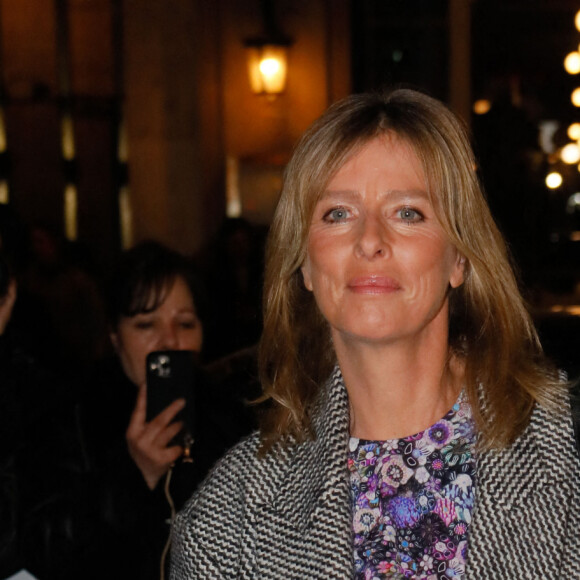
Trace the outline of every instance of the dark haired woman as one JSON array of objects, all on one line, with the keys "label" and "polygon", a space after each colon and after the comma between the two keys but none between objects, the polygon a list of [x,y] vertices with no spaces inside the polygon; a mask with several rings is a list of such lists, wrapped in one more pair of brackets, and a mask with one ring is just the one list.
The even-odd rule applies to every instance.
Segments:
[{"label": "dark haired woman", "polygon": [[580,577],[580,462],[575,446],[567,389],[545,359],[508,260],[505,245],[492,219],[477,178],[469,141],[461,124],[441,103],[415,91],[397,90],[391,93],[354,95],[334,105],[304,135],[290,160],[269,238],[264,289],[264,325],[260,361],[264,396],[274,403],[260,431],[226,454],[176,520],[171,577],[177,580],[200,578],[304,578],[551,579]]},{"label": "dark haired woman", "polygon": [[[183,399],[176,400],[151,420],[147,421],[146,356],[154,350],[181,350],[199,353],[202,347],[203,331],[199,310],[200,302],[199,283],[187,258],[155,242],[145,242],[124,253],[110,280],[107,301],[111,340],[117,356],[103,367],[95,379],[83,407],[86,419],[87,446],[97,477],[98,518],[102,523],[99,540],[98,560],[88,573],[91,577],[158,579],[162,573],[171,516],[191,494],[196,485],[212,464],[228,447],[237,441],[245,425],[228,420],[236,414],[234,408],[240,401],[219,396],[217,388],[209,386],[207,376],[199,370],[186,407]],[[171,443],[181,427],[181,423],[173,420],[182,408],[194,426],[193,444],[184,461],[184,446]]]}]

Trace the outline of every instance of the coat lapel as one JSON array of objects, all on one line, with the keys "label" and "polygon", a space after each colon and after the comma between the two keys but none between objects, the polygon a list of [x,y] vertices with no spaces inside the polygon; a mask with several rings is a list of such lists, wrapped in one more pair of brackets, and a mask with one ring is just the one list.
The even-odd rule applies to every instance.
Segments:
[{"label": "coat lapel", "polygon": [[[312,416],[315,440],[295,446],[288,458],[285,472],[274,495],[261,506],[260,515],[264,519],[256,524],[256,530],[279,530],[278,538],[262,538],[269,549],[257,557],[260,577],[275,577],[279,574],[284,577],[347,578],[352,575],[352,517],[350,505],[348,473],[346,463],[346,451],[348,443],[348,400],[340,372],[336,370],[321,394]],[[272,570],[272,553],[277,553],[277,567],[284,569],[286,562],[304,561],[305,567],[283,575],[280,570]]]},{"label": "coat lapel", "polygon": [[570,504],[576,491],[571,476],[566,467],[574,463],[572,429],[566,414],[556,417],[537,407],[525,432],[512,446],[501,451],[484,453],[479,459],[476,506],[470,531],[466,579],[540,578],[558,578],[567,529]]}]

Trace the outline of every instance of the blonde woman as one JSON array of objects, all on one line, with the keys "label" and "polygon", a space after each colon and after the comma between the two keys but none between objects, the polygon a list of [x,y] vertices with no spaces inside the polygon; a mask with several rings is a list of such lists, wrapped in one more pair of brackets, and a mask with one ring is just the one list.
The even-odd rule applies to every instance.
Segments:
[{"label": "blonde woman", "polygon": [[441,103],[415,91],[399,90],[390,93],[354,95],[331,107],[303,136],[289,164],[268,245],[261,364],[264,397],[273,403],[260,431],[233,449],[217,466],[180,515],[174,527],[173,579],[206,578],[562,578],[580,577],[580,463],[576,450],[566,387],[544,359],[534,326],[519,294],[504,243],[492,219],[475,172],[475,161],[463,126]]}]

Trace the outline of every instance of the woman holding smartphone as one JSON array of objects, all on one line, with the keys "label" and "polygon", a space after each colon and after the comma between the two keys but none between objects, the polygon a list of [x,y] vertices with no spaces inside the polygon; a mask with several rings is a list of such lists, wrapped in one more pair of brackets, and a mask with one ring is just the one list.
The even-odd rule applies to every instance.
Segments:
[{"label": "woman holding smartphone", "polygon": [[[203,327],[200,316],[200,296],[197,280],[189,262],[185,257],[155,242],[145,242],[126,252],[112,275],[107,300],[111,340],[116,356],[101,368],[93,379],[83,407],[88,453],[96,479],[95,518],[100,524],[95,543],[98,552],[93,569],[87,571],[88,577],[153,579],[161,577],[169,530],[169,522],[175,510],[180,508],[212,464],[238,437],[227,418],[234,414],[222,396],[218,402],[217,390],[209,386],[199,369],[195,370],[196,385],[187,385],[188,396],[173,401],[167,407],[147,413],[146,355],[155,351],[188,351],[199,354],[203,343]],[[184,461],[184,447],[174,439],[184,425],[176,417],[181,410],[193,424],[193,445]]]},{"label": "woman holding smartphone", "polygon": [[130,456],[140,472],[148,488],[153,491],[169,468],[183,453],[182,446],[169,444],[182,428],[181,423],[173,420],[186,404],[185,399],[177,399],[150,421],[146,421],[147,398],[146,389],[146,357],[150,352],[168,350],[200,352],[203,340],[203,330],[196,306],[196,282],[190,267],[185,258],[155,243],[146,243],[127,253],[113,281],[109,301],[109,318],[111,326],[111,340],[125,376],[137,389],[137,397],[126,432],[127,447]]}]

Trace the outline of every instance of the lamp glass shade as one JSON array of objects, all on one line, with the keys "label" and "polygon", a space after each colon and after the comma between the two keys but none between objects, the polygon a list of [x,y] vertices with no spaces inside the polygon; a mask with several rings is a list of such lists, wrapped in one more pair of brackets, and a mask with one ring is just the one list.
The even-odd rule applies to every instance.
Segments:
[{"label": "lamp glass shade", "polygon": [[254,93],[275,95],[283,92],[285,88],[287,68],[287,52],[285,46],[275,45],[265,45],[261,46],[251,46],[247,48],[248,64],[248,69],[251,88]]}]

